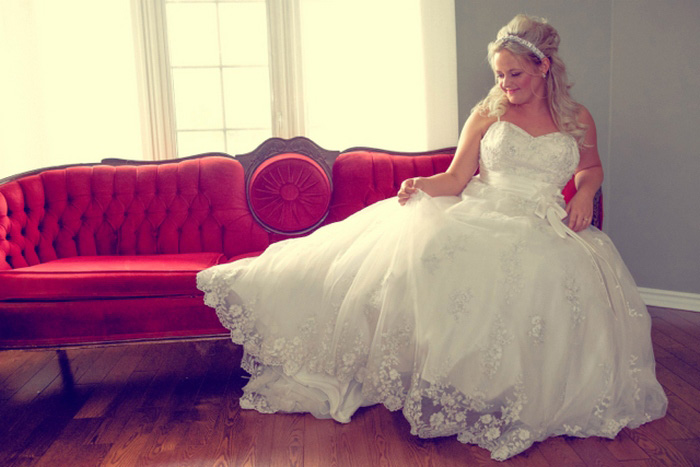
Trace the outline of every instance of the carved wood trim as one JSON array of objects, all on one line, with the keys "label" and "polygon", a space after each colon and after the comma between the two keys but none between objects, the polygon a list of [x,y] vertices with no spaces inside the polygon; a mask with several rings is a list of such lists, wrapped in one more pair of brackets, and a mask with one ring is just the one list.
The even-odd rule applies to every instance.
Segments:
[{"label": "carved wood trim", "polygon": [[291,139],[275,138],[270,138],[265,141],[254,150],[248,153],[237,155],[235,158],[243,165],[246,176],[246,182],[257,166],[266,160],[277,155],[287,153],[296,153],[304,155],[312,159],[321,165],[326,172],[330,180],[331,177],[331,168],[340,151],[328,150],[323,148],[311,140],[305,137],[296,137]]},{"label": "carved wood trim", "polygon": [[367,147],[358,146],[347,149],[340,153],[343,154],[353,152],[364,151],[378,153],[388,154],[394,156],[411,156],[411,157],[427,155],[448,154],[454,154],[456,150],[456,147],[448,147],[440,149],[427,151],[407,152],[401,152],[377,148]]}]

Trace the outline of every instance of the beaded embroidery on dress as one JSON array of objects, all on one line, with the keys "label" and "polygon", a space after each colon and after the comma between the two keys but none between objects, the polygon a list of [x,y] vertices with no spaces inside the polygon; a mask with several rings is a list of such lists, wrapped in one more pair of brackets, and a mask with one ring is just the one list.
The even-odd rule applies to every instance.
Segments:
[{"label": "beaded embroidery on dress", "polygon": [[379,202],[340,222],[323,227],[309,236],[273,244],[260,256],[206,269],[197,276],[198,285],[235,342],[244,346],[243,368],[251,374],[240,405],[263,412],[305,412],[346,423],[359,407],[383,403],[389,410],[402,410],[415,435],[422,437],[457,436],[458,440],[488,449],[494,459],[504,460],[525,450],[534,443],[555,435],[615,437],[623,427],[634,427],[665,415],[667,399],[656,378],[650,335],[650,319],[631,276],[607,235],[592,227],[577,234],[567,233],[556,215],[564,204],[560,192],[579,162],[575,139],[561,132],[534,137],[512,124],[501,120],[491,126],[481,141],[480,170],[459,197],[432,198],[420,192],[402,208],[394,198]]}]

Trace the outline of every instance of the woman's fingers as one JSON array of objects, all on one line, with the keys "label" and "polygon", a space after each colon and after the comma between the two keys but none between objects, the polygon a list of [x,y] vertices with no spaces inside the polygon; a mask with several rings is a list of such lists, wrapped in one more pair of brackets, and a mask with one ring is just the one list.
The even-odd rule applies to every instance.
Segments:
[{"label": "woman's fingers", "polygon": [[417,190],[415,187],[415,179],[406,179],[402,184],[397,196],[400,204],[404,205]]},{"label": "woman's fingers", "polygon": [[589,226],[591,222],[591,218],[590,214],[583,214],[575,212],[569,214],[569,220],[568,224],[570,228],[576,232],[583,230]]}]

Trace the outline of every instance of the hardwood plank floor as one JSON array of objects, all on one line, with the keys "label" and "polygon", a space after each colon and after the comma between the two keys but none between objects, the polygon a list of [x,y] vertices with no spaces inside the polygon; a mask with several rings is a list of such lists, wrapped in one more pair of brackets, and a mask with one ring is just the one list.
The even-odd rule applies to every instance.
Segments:
[{"label": "hardwood plank floor", "polygon": [[446,466],[469,465],[576,466],[700,466],[700,313],[650,307],[653,325],[652,332],[658,376],[670,399],[667,417],[633,430],[624,429],[616,439],[555,437],[535,445],[526,452],[504,463],[491,462],[488,451],[458,442],[454,437],[423,440],[410,435],[410,428],[403,416],[378,406],[360,409],[348,425],[299,414],[263,415],[238,407],[246,374],[239,368],[240,350],[226,339],[129,344],[105,347],[80,347],[66,349],[74,376],[73,387],[64,384],[57,354],[54,350],[14,350],[0,352],[0,466],[304,466]]}]

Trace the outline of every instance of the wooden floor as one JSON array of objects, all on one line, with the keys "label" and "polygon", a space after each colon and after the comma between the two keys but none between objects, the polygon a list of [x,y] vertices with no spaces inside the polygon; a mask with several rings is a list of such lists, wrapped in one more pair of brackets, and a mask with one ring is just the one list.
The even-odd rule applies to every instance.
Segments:
[{"label": "wooden floor", "polygon": [[392,413],[380,406],[362,409],[345,425],[304,415],[264,415],[239,409],[238,401],[246,375],[238,368],[239,352],[228,340],[190,341],[68,349],[74,376],[74,387],[67,387],[62,378],[56,351],[0,351],[0,466],[133,466],[142,465],[173,466],[281,465],[330,466],[414,466],[481,465],[580,466],[700,465],[700,313],[651,308],[658,377],[669,395],[668,416],[634,430],[625,430],[614,440],[554,437],[502,464],[492,462],[486,450],[460,443],[453,437],[426,441],[410,436],[408,425],[400,413]]}]

